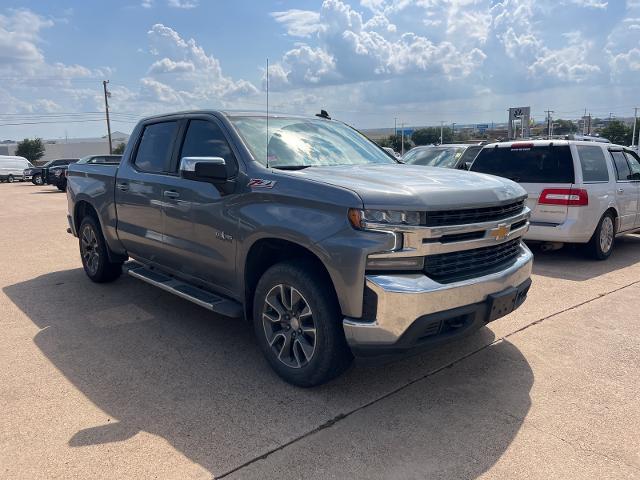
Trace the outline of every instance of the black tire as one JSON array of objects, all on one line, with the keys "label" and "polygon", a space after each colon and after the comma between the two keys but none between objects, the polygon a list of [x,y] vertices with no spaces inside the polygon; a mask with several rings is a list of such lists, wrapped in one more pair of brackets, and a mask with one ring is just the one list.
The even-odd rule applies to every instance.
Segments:
[{"label": "black tire", "polygon": [[9,183],[13,183],[15,181],[14,176],[10,174],[7,178],[7,182]]},{"label": "black tire", "polygon": [[585,253],[590,257],[597,260],[606,260],[612,253],[615,243],[615,218],[611,212],[605,212],[601,218],[590,240],[585,247]]},{"label": "black tire", "polygon": [[[285,262],[274,265],[265,272],[259,281],[255,290],[253,306],[253,325],[257,340],[264,355],[276,373],[287,382],[302,387],[311,387],[325,383],[341,374],[348,368],[353,358],[345,338],[341,320],[342,316],[337,299],[330,285],[330,281],[321,274],[313,263],[299,260]],[[301,300],[289,310],[294,312],[301,302],[310,308],[307,320],[302,320],[305,315],[300,311],[294,313],[290,323],[285,328],[280,321],[267,320],[272,316],[282,318],[275,309],[268,306],[267,297],[281,285],[291,287],[299,293]],[[284,350],[292,352],[291,359],[297,359],[297,366],[286,365],[280,358]],[[300,342],[306,338],[306,346],[313,337],[313,351],[308,359]],[[308,324],[302,325],[308,320],[313,324],[314,333],[312,337],[305,332],[312,329]],[[268,334],[273,339],[278,337],[281,341],[269,343]],[[287,350],[287,333],[292,347]],[[301,332],[298,336],[296,341],[296,332]],[[304,362],[298,361],[300,356]]]},{"label": "black tire", "polygon": [[100,283],[112,282],[122,274],[122,262],[110,263],[107,251],[107,246],[98,222],[91,216],[85,216],[82,221],[79,230],[79,245],[82,264],[86,274],[93,282]]},{"label": "black tire", "polygon": [[57,185],[55,186],[59,189],[58,190],[62,191],[66,191],[66,183],[61,185]]},{"label": "black tire", "polygon": [[34,175],[32,178],[32,183],[35,185],[42,185],[43,183],[42,175],[37,174],[39,175]]}]

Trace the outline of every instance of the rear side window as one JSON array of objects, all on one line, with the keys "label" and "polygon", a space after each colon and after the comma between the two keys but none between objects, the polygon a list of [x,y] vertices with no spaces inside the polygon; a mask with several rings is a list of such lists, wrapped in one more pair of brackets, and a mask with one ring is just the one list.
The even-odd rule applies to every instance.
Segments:
[{"label": "rear side window", "polygon": [[577,149],[580,160],[583,178],[583,182],[607,182],[609,179],[608,171],[604,153],[601,147],[597,146],[593,146],[577,145]]},{"label": "rear side window", "polygon": [[145,127],[137,152],[134,164],[138,169],[147,172],[156,173],[167,172],[172,152],[174,139],[177,128],[177,121],[152,124]]},{"label": "rear side window", "polygon": [[507,178],[520,183],[574,183],[574,173],[573,162],[569,146],[542,146],[519,148],[508,148],[484,147],[471,166],[471,171],[490,174]]},{"label": "rear side window", "polygon": [[189,124],[181,152],[180,157],[220,157],[224,159],[227,167],[227,172],[230,177],[234,176],[237,171],[237,164],[233,153],[223,133],[217,124],[210,121],[202,120],[191,120]]},{"label": "rear side window", "polygon": [[629,152],[625,152],[626,158],[627,156],[628,163],[630,167],[631,175],[629,178],[632,180],[640,180],[640,162],[638,157],[635,153]]},{"label": "rear side window", "polygon": [[624,155],[622,151],[611,152],[617,174],[617,179],[623,181],[630,180],[631,172],[628,164]]}]

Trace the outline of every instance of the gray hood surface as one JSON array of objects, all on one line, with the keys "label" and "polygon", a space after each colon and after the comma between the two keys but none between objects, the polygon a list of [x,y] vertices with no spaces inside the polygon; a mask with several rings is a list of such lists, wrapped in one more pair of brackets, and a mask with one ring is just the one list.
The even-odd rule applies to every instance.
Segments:
[{"label": "gray hood surface", "polygon": [[294,172],[288,172],[300,177],[346,188],[358,194],[363,201],[365,208],[378,209],[401,209],[426,211],[471,208],[479,208],[501,204],[527,195],[526,191],[518,184],[510,180],[490,175],[445,168],[396,164],[384,165],[311,167]]}]

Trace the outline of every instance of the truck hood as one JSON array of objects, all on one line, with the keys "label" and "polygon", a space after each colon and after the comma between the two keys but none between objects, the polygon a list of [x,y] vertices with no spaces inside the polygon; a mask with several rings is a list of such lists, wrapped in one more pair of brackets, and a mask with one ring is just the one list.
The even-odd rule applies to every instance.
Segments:
[{"label": "truck hood", "polygon": [[437,210],[450,209],[479,208],[504,203],[527,195],[526,191],[518,184],[510,180],[490,175],[445,168],[395,164],[386,165],[311,167],[291,173],[297,176],[349,189],[359,195],[366,208],[376,209]]}]

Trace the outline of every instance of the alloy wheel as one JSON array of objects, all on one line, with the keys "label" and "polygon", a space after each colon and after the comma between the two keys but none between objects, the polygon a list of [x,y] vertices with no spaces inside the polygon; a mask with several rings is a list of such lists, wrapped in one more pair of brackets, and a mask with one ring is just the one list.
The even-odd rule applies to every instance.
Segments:
[{"label": "alloy wheel", "polygon": [[81,254],[85,265],[91,275],[95,275],[97,272],[99,267],[100,255],[98,251],[98,243],[97,236],[93,229],[90,225],[86,225],[82,231],[81,242]]},{"label": "alloy wheel", "polygon": [[279,361],[290,368],[302,368],[310,362],[315,352],[316,344],[316,328],[313,317],[313,313],[308,302],[296,288],[285,284],[279,284],[270,289],[264,300],[262,319],[264,331],[268,344]]},{"label": "alloy wheel", "polygon": [[603,219],[600,231],[600,248],[603,253],[608,253],[612,246],[614,237],[614,230],[613,221],[610,216],[605,216]]}]

